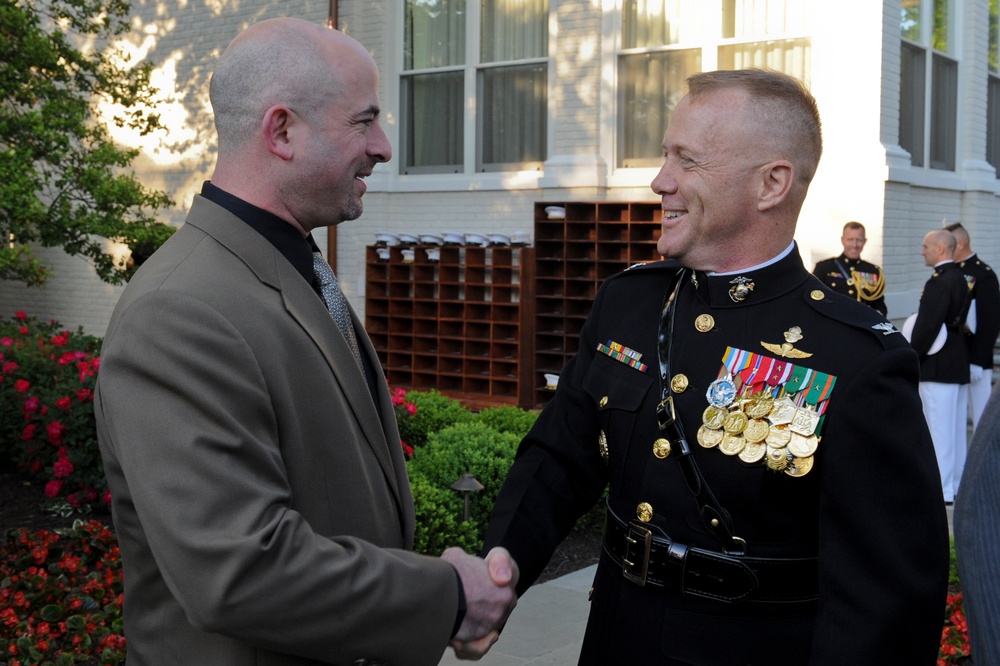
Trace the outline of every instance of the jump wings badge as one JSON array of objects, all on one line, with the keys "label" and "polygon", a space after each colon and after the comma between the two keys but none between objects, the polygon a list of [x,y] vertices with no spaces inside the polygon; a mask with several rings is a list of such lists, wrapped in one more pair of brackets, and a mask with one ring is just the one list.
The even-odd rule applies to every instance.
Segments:
[{"label": "jump wings badge", "polygon": [[783,334],[785,341],[784,343],[778,344],[761,341],[761,345],[766,349],[771,352],[785,358],[807,358],[812,356],[812,353],[802,351],[794,348],[794,344],[803,338],[801,327],[794,326]]}]

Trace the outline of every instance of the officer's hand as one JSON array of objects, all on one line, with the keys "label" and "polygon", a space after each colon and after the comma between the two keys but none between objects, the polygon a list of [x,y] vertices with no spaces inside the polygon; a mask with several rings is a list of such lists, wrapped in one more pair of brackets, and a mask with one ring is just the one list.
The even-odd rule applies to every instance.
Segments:
[{"label": "officer's hand", "polygon": [[970,368],[970,381],[973,382],[979,381],[982,377],[985,368],[971,363]]},{"label": "officer's hand", "polygon": [[517,601],[514,587],[518,577],[517,567],[505,549],[494,549],[488,555],[486,560],[467,554],[459,548],[452,547],[445,551],[441,557],[455,567],[462,581],[467,605],[466,615],[454,639],[453,645],[458,644],[466,654],[465,658],[478,658],[491,646]]}]

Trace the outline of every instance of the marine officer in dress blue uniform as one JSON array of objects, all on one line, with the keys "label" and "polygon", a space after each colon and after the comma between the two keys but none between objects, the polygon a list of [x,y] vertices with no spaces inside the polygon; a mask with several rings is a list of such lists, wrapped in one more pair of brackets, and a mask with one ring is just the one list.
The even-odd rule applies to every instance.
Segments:
[{"label": "marine officer in dress blue uniform", "polygon": [[520,566],[519,594],[529,587],[572,526],[608,489],[606,529],[579,663],[665,665],[936,663],[948,569],[948,529],[931,439],[919,411],[917,355],[898,331],[878,313],[825,287],[805,269],[793,238],[798,215],[821,154],[821,140],[816,102],[797,79],[763,70],[701,72],[688,79],[689,93],[678,103],[663,142],[664,164],[651,186],[662,199],[663,219],[658,251],[670,260],[627,270],[604,281],[580,337],[579,351],[562,372],[556,393],[522,443],[495,506],[485,542],[507,547]]},{"label": "marine officer in dress blue uniform", "polygon": [[[956,243],[955,235],[944,229],[938,229],[925,234],[921,252],[926,265],[935,269],[923,289],[910,340],[920,359],[920,380],[919,389],[925,417],[930,430],[938,461],[945,502],[953,503],[967,456],[967,395],[965,387],[970,380],[968,347],[965,338],[965,323],[970,304],[970,290],[961,268],[953,259]],[[947,332],[941,349],[931,354],[932,346],[943,326]]]},{"label": "marine officer in dress blue uniform", "polygon": [[971,289],[970,314],[967,318],[966,339],[969,351],[970,377],[967,392],[974,430],[979,422],[992,391],[994,349],[1000,329],[1000,283],[993,269],[972,250],[968,232],[960,222],[945,226],[956,238],[955,261],[962,270]]},{"label": "marine officer in dress blue uniform", "polygon": [[817,263],[812,273],[836,292],[844,294],[870,306],[883,315],[888,314],[884,298],[886,284],[883,270],[878,265],[862,260],[860,255],[866,243],[866,234],[864,226],[855,220],[844,224],[841,240],[844,252],[838,257],[828,258]]}]

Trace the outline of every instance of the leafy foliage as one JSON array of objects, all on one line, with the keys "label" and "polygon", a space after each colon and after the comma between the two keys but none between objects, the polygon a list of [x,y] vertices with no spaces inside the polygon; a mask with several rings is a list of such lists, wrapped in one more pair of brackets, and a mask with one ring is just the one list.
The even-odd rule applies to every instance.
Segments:
[{"label": "leafy foliage", "polygon": [[[502,433],[478,421],[456,423],[430,435],[427,444],[415,450],[413,459],[407,463],[411,476],[422,475],[438,489],[453,493],[460,503],[455,506],[463,507],[462,496],[458,491],[451,490],[450,486],[467,473],[472,473],[483,486],[483,490],[470,496],[470,516],[477,526],[477,548],[481,545],[492,509],[502,485],[513,462],[516,450],[521,438],[511,433]],[[415,502],[422,501],[414,491]]]},{"label": "leafy foliage", "polygon": [[409,391],[405,393],[405,399],[414,405],[413,413],[407,418],[400,418],[399,427],[401,439],[416,450],[427,442],[429,435],[455,423],[471,421],[475,418],[473,412],[457,401],[447,397],[437,391]]},{"label": "leafy foliage", "polygon": [[524,410],[513,406],[503,406],[499,407],[487,408],[479,412],[478,419],[482,422],[498,431],[514,434],[521,438],[525,436],[534,424],[538,417],[538,413]]},{"label": "leafy foliage", "polygon": [[8,531],[0,552],[0,621],[0,644],[7,645],[4,656],[10,665],[92,663],[115,665],[124,663],[126,651],[122,617],[123,583],[118,542],[112,531],[98,521],[77,521],[72,528],[55,532],[21,529]]},{"label": "leafy foliage", "polygon": [[411,472],[410,481],[414,499],[416,518],[414,550],[419,553],[435,556],[440,555],[447,547],[458,546],[469,552],[477,552],[482,543],[476,521],[463,521],[464,503],[463,498],[453,490],[441,487],[432,482],[420,472]]},{"label": "leafy foliage", "polygon": [[99,501],[107,486],[98,447],[93,406],[93,393],[99,362],[100,339],[82,333],[63,330],[57,322],[41,322],[19,311],[11,320],[0,317],[0,443],[0,463],[15,464],[21,476],[44,485],[48,498],[68,504],[69,510],[87,510]]},{"label": "leafy foliage", "polygon": [[32,246],[61,247],[70,255],[87,257],[102,280],[119,285],[135,268],[107,253],[104,238],[127,244],[139,257],[160,246],[174,229],[152,218],[156,210],[172,203],[165,193],[147,189],[130,173],[124,173],[139,151],[118,148],[96,116],[96,103],[106,102],[121,110],[112,122],[145,134],[160,127],[158,116],[147,109],[156,91],[150,84],[151,63],[129,68],[125,51],[95,48],[128,31],[128,0],[6,0],[0,3],[0,148],[0,234],[11,242],[0,245],[0,279],[21,281],[29,285],[43,285],[51,271],[33,255]]}]

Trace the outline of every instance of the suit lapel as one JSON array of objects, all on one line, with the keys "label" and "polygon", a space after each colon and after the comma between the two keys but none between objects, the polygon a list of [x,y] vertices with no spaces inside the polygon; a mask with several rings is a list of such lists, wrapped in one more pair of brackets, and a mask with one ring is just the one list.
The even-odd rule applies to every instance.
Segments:
[{"label": "suit lapel", "polygon": [[[267,240],[231,213],[201,197],[196,195],[187,222],[199,228],[237,255],[263,283],[280,291],[287,311],[311,338],[326,360],[365,435],[366,444],[372,449],[401,507],[406,506],[401,497],[397,466],[402,464],[401,454],[397,462],[390,452],[387,436],[398,438],[398,430],[392,418],[392,407],[381,368],[367,335],[358,335],[364,353],[368,354],[377,375],[375,381],[383,413],[387,415],[385,424],[381,423],[366,382],[345,339],[338,329],[322,301],[302,277]],[[357,322],[352,308],[351,318]]]}]

